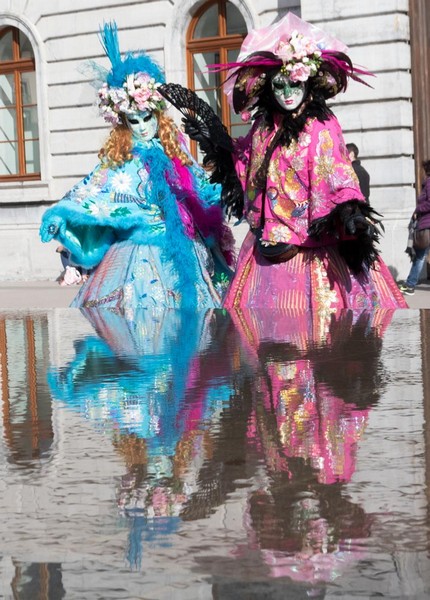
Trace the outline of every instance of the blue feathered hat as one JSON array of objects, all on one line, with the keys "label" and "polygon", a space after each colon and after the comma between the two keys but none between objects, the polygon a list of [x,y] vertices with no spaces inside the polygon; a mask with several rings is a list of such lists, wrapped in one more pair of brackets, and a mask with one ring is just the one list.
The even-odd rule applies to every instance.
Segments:
[{"label": "blue feathered hat", "polygon": [[111,70],[107,73],[106,80],[98,91],[98,102],[101,113],[106,121],[115,125],[122,122],[122,115],[130,115],[147,111],[161,111],[166,109],[165,100],[158,91],[158,86],[165,82],[165,76],[160,66],[144,51],[128,52],[122,57],[119,49],[118,30],[115,22],[106,23],[100,30],[100,40],[107,56],[112,66]]}]

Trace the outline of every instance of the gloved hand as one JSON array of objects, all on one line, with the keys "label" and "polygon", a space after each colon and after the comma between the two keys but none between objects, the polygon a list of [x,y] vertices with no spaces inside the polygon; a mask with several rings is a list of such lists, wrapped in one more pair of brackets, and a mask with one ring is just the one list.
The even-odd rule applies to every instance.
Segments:
[{"label": "gloved hand", "polygon": [[353,213],[345,219],[344,223],[345,233],[348,235],[356,236],[354,235],[363,236],[372,238],[375,232],[375,225],[369,217],[366,217],[358,211]]},{"label": "gloved hand", "polygon": [[182,120],[184,132],[193,140],[197,142],[203,152],[208,153],[214,150],[214,146],[211,142],[207,128],[204,124],[199,122],[197,119],[190,117],[184,117]]},{"label": "gloved hand", "polygon": [[59,235],[64,236],[65,232],[65,222],[62,217],[58,216],[51,216],[51,217],[43,221],[39,231],[40,237],[42,242],[48,242]]}]

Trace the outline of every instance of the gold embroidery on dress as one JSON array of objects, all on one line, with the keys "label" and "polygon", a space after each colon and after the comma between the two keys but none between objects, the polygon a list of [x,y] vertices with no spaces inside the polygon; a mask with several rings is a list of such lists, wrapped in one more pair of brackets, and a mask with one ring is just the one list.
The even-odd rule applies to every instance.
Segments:
[{"label": "gold embroidery on dress", "polygon": [[102,297],[92,300],[85,301],[83,304],[83,308],[92,308],[97,307],[110,302],[114,300],[121,300],[123,296],[123,291],[122,287],[119,287]]},{"label": "gold embroidery on dress", "polygon": [[315,293],[317,301],[318,311],[318,315],[320,319],[324,319],[331,313],[336,312],[336,307],[332,305],[337,304],[338,300],[336,291],[330,289],[330,285],[326,275],[326,271],[322,261],[319,257],[315,257],[315,264],[316,286]]},{"label": "gold embroidery on dress", "polygon": [[329,130],[325,129],[319,132],[318,143],[316,148],[315,169],[316,178],[315,183],[317,185],[322,181],[327,182],[331,190],[334,191],[343,187],[349,187],[355,183],[358,188],[358,180],[355,175],[352,165],[348,162],[343,163],[339,161],[335,162],[333,155],[333,150],[334,144],[333,139]]},{"label": "gold embroidery on dress", "polygon": [[333,154],[333,140],[328,130],[324,129],[319,133],[318,142],[316,149],[315,168],[315,173],[317,177],[316,184],[320,183],[323,180],[328,181],[335,171],[335,164]]},{"label": "gold embroidery on dress", "polygon": [[267,135],[267,129],[261,125],[256,131],[254,137],[253,135],[252,143],[249,174],[248,181],[251,186],[255,187],[256,175],[262,164],[264,160],[265,154],[265,145],[263,140],[263,136]]},{"label": "gold embroidery on dress", "polygon": [[270,230],[269,235],[269,241],[275,243],[288,243],[292,237],[292,233],[288,227],[280,224],[275,226]]},{"label": "gold embroidery on dress", "polygon": [[240,307],[241,300],[243,293],[244,287],[246,283],[251,269],[252,263],[252,257],[253,256],[249,257],[241,275],[235,296],[233,306],[235,309]]},{"label": "gold embroidery on dress", "polygon": [[280,154],[269,164],[268,178],[274,185],[273,187],[279,191],[273,199],[268,195],[273,212],[282,218],[289,219],[296,206],[295,200],[301,188],[300,184],[296,179],[294,169],[290,168],[282,174],[279,166]]}]

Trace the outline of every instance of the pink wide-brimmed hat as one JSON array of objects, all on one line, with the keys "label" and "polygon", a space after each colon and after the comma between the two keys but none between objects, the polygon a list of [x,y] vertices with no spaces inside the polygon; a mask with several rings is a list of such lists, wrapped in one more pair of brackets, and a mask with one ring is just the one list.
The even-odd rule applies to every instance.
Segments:
[{"label": "pink wide-brimmed hat", "polygon": [[346,89],[349,77],[365,84],[358,75],[372,75],[368,71],[354,66],[348,56],[348,47],[334,36],[303,20],[290,12],[277,22],[269,26],[251,31],[243,41],[237,61],[225,64],[209,65],[211,71],[228,71],[224,87],[228,100],[236,112],[248,110],[256,103],[266,81],[268,72],[278,68],[288,75],[292,81],[306,81],[313,78],[315,85],[321,88],[326,99]]}]

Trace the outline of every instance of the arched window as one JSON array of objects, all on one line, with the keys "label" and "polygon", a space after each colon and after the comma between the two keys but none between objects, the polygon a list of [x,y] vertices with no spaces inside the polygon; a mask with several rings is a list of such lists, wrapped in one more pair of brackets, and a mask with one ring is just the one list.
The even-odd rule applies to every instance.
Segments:
[{"label": "arched window", "polygon": [[[206,69],[208,64],[233,62],[237,57],[243,40],[247,33],[245,20],[236,6],[225,0],[211,0],[200,8],[194,17],[190,25],[187,36],[187,59],[188,87],[196,91],[213,109],[221,119],[233,137],[237,137],[247,132],[250,127],[243,124],[240,116],[231,111],[225,95],[220,87],[225,79],[225,73],[208,73]],[[194,154],[196,150],[194,142],[191,147]]]},{"label": "arched window", "polygon": [[40,161],[37,110],[35,62],[33,49],[29,40],[19,29],[10,26],[0,27],[0,180],[28,180],[40,179]]}]

